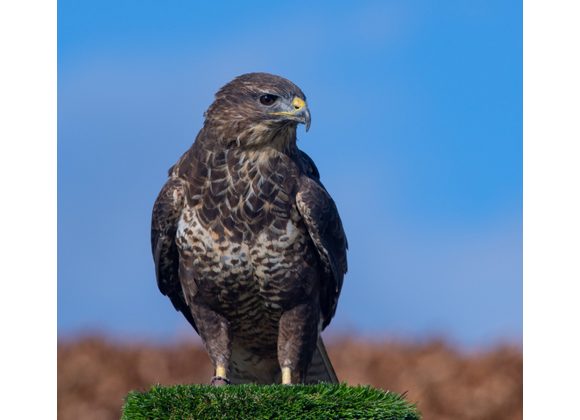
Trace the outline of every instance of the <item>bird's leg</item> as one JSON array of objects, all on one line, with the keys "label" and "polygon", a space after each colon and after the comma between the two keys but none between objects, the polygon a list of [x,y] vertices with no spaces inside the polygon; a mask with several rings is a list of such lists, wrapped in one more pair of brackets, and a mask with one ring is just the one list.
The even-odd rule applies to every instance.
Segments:
[{"label": "bird's leg", "polygon": [[211,381],[211,384],[217,386],[229,384],[228,374],[229,362],[231,355],[231,340],[230,324],[224,316],[214,311],[205,305],[197,303],[193,303],[190,307],[201,337],[215,369],[215,374]]},{"label": "bird's leg", "polygon": [[303,383],[307,368],[310,363],[316,346],[318,334],[319,311],[316,305],[309,302],[298,305],[284,312],[281,317],[279,323],[278,348],[278,359],[282,373],[282,384],[290,384]]}]

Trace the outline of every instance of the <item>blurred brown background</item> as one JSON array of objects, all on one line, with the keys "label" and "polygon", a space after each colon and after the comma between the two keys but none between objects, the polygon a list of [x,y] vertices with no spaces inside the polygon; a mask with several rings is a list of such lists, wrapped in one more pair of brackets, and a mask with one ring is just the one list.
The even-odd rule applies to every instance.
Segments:
[{"label": "blurred brown background", "polygon": [[[418,404],[425,420],[462,419],[469,420],[514,420],[522,418],[522,355],[520,349],[507,345],[480,352],[459,352],[443,342],[435,340],[420,344],[410,344],[394,342],[374,342],[346,337],[328,340],[328,350],[340,380],[352,384],[366,384],[400,393],[406,392],[409,400]],[[155,383],[166,384],[207,383],[212,373],[209,359],[200,344],[184,343],[164,346],[147,343],[119,343],[97,336],[70,340],[61,340],[58,347],[58,418],[62,420],[83,419],[118,419],[125,394],[131,390],[145,390]]]}]

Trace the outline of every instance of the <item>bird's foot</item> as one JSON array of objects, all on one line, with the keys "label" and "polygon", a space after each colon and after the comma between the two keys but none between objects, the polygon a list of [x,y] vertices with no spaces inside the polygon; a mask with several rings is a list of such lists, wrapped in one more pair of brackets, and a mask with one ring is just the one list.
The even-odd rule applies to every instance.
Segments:
[{"label": "bird's foot", "polygon": [[282,367],[282,384],[287,385],[291,385],[292,383],[292,378],[291,369],[288,367]]},{"label": "bird's foot", "polygon": [[222,386],[229,385],[232,383],[227,378],[220,376],[213,376],[210,383],[213,386]]}]

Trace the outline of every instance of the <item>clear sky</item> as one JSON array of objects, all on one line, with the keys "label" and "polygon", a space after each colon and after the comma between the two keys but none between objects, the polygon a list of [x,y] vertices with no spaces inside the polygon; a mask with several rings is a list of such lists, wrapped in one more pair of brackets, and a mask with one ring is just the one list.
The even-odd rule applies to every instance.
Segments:
[{"label": "clear sky", "polygon": [[189,334],[189,326],[156,287],[149,237],[151,208],[170,167],[192,143],[215,91],[238,74],[262,70],[289,78],[304,90],[313,116],[310,132],[299,129],[299,146],[315,160],[323,181],[338,205],[349,241],[349,269],[331,333],[350,332],[371,336],[419,339],[440,335],[467,347],[522,340],[522,3],[493,0],[452,1],[236,2],[62,0],[58,2],[58,321],[60,337],[96,330],[116,337],[165,340]]}]

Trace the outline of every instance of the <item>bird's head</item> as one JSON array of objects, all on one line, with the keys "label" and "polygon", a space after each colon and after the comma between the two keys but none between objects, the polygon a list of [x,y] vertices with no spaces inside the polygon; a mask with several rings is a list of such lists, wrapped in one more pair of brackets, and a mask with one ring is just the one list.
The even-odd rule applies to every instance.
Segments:
[{"label": "bird's head", "polygon": [[218,139],[230,145],[236,145],[240,147],[257,147],[268,145],[285,147],[285,143],[295,141],[296,137],[296,128],[299,123],[305,124],[306,130],[309,129],[311,118],[304,93],[295,84],[284,78],[266,73],[247,73],[236,78],[224,86],[216,93],[215,100],[206,112],[206,127],[210,128]]}]

